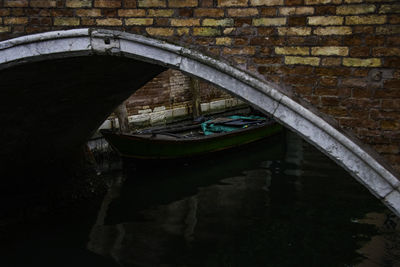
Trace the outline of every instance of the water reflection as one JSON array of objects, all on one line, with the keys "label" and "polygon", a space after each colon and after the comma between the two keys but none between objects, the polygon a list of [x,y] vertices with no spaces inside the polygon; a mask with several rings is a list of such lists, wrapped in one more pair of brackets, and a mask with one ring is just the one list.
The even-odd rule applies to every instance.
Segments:
[{"label": "water reflection", "polygon": [[376,226],[369,224],[355,223],[355,219],[363,217],[367,212],[382,212],[385,208],[345,172],[293,134],[288,133],[283,141],[276,139],[257,144],[242,151],[223,154],[216,158],[187,163],[176,166],[140,165],[126,175],[118,176],[105,198],[98,213],[95,225],[91,229],[87,248],[94,253],[111,258],[121,266],[350,266],[362,260],[357,250],[376,233]]}]

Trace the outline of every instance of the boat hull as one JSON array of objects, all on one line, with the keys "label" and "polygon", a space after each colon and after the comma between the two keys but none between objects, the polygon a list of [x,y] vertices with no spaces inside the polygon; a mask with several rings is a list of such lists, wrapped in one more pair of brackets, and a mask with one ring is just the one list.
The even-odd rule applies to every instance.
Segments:
[{"label": "boat hull", "polygon": [[151,159],[175,159],[189,157],[193,157],[205,154],[233,148],[257,141],[280,132],[283,127],[276,123],[253,127],[246,129],[241,129],[233,132],[217,134],[201,138],[185,138],[175,139],[162,134],[150,135],[129,135],[114,133],[107,131],[102,131],[102,134],[107,141],[120,156],[126,158]]}]

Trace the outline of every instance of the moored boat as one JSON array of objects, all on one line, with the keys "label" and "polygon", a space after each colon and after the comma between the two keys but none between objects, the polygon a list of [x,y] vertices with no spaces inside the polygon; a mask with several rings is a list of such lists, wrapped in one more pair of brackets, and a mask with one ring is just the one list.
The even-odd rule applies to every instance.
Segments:
[{"label": "moored boat", "polygon": [[281,131],[282,127],[272,119],[261,117],[252,116],[248,117],[238,116],[232,116],[228,117],[221,117],[201,123],[186,125],[178,127],[171,127],[160,130],[149,129],[129,134],[124,134],[107,130],[101,130],[101,133],[114,150],[122,157],[127,158],[150,159],[174,159],[192,157],[218,151],[229,149],[260,140],[277,133]]}]

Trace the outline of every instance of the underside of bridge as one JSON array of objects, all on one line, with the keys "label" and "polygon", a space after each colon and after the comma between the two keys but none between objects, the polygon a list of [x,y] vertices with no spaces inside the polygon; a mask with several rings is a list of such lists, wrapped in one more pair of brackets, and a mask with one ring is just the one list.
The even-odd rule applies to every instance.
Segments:
[{"label": "underside of bridge", "polygon": [[82,147],[91,135],[114,109],[118,105],[135,91],[161,72],[166,69],[160,66],[130,59],[105,56],[88,56],[82,57],[65,58],[48,61],[35,62],[17,66],[0,71],[1,88],[0,93],[0,116],[2,148],[0,150],[0,158],[2,169],[2,176],[15,177],[28,174],[43,175],[47,172],[53,173],[55,169],[59,169],[58,174],[64,172],[73,159],[82,151]]},{"label": "underside of bridge", "polygon": [[[65,161],[69,165],[87,139],[117,105],[152,78],[167,68],[177,69],[189,75],[205,80],[237,96],[275,119],[280,123],[298,134],[341,166],[400,217],[400,182],[396,173],[375,153],[371,151],[352,136],[344,133],[337,125],[324,119],[322,115],[310,108],[301,104],[274,85],[216,59],[186,48],[128,33],[98,29],[78,29],[67,31],[51,32],[16,38],[0,43],[0,121],[2,128],[0,136],[3,143],[0,152],[3,174],[28,173],[32,171],[58,168],[62,173]],[[6,176],[2,174],[2,183],[6,180]]]}]

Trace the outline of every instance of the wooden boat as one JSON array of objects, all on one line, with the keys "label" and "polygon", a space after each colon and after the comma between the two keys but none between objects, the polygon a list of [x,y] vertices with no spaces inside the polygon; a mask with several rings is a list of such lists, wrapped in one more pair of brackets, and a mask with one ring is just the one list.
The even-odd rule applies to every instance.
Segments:
[{"label": "wooden boat", "polygon": [[[281,131],[282,127],[272,119],[263,118],[254,120],[250,119],[247,123],[242,121],[238,123],[238,119],[226,118],[218,118],[201,124],[187,125],[179,127],[172,127],[161,130],[146,130],[130,134],[124,134],[107,130],[100,130],[101,133],[114,150],[123,158],[152,159],[174,159],[192,157],[200,155],[223,150],[239,146],[265,138]],[[210,134],[204,135],[204,128],[208,125],[225,127],[224,132]]]}]

